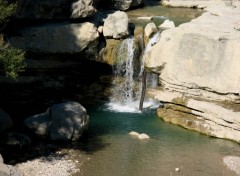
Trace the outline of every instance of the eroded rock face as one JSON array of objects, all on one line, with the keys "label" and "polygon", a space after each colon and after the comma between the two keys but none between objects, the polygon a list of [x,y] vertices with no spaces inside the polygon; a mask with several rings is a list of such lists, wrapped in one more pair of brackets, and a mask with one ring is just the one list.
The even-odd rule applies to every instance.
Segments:
[{"label": "eroded rock face", "polygon": [[[189,23],[184,24],[179,27],[162,32],[160,40],[152,49],[146,57],[146,65],[149,67],[160,67],[166,64],[160,75],[160,79],[166,89],[182,92],[195,96],[200,96],[208,99],[221,100],[227,100],[240,103],[239,92],[240,94],[240,70],[238,67],[240,63],[239,57],[240,53],[240,33],[234,30],[233,21],[230,21],[227,16],[215,16],[210,13],[206,13],[197,19]],[[234,19],[240,16],[240,11],[229,12],[233,20]]]},{"label": "eroded rock face", "polygon": [[240,108],[235,108],[238,106],[234,106],[212,102],[207,102],[203,100],[197,100],[191,97],[187,97],[181,94],[175,93],[163,92],[159,92],[157,96],[164,104],[164,107],[158,108],[157,112],[158,116],[162,118],[166,121],[178,125],[182,126],[185,128],[209,135],[221,138],[230,139],[237,142],[240,142],[240,118],[239,120],[240,112]]},{"label": "eroded rock face", "polygon": [[239,55],[240,57],[240,34],[235,27],[236,22],[240,17],[240,6],[226,6],[223,2],[221,5],[207,6],[208,11],[198,18],[189,23],[181,25],[179,27],[163,31],[159,41],[146,55],[145,59],[147,67],[154,68],[154,70],[160,73],[161,90],[152,94],[152,97],[163,102],[164,106],[158,109],[158,115],[165,120],[192,130],[216,137],[230,139],[240,143],[240,127],[239,123],[240,111],[239,105],[240,101],[240,69],[238,68],[240,64]]},{"label": "eroded rock face", "polygon": [[79,53],[89,46],[96,45],[98,40],[99,35],[97,29],[94,24],[87,22],[83,23],[78,23],[74,24],[64,23],[50,24],[34,27],[28,28],[18,31],[19,35],[17,36],[12,36],[9,38],[9,42],[12,46],[33,52],[52,53],[68,53],[70,54]]},{"label": "eroded rock face", "polygon": [[112,14],[111,14],[105,19],[103,29],[103,35],[107,38],[111,38],[118,39],[127,37],[129,34],[128,27],[128,23],[129,23],[127,14],[124,12],[118,11]]},{"label": "eroded rock face", "polygon": [[18,0],[18,7],[16,15],[17,18],[26,19],[60,19],[79,18],[83,18],[91,16],[96,12],[96,9],[92,6],[93,2],[92,0],[80,0],[76,1],[70,0],[53,0],[55,1],[47,0],[49,1],[43,0]]}]

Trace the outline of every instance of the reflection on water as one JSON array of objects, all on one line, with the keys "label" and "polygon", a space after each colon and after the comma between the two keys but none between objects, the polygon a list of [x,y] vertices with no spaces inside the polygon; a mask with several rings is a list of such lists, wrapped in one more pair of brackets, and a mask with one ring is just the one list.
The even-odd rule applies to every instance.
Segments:
[{"label": "reflection on water", "polygon": [[[223,163],[223,157],[227,155],[240,155],[240,145],[230,141],[213,138],[193,132],[184,129],[164,122],[155,115],[155,110],[146,110],[142,114],[136,113],[129,113],[109,112],[104,107],[89,109],[89,113],[91,120],[89,131],[89,138],[87,143],[82,143],[90,152],[85,152],[84,158],[91,158],[82,164],[81,169],[84,176],[138,176],[179,175],[185,175],[187,176],[198,175],[210,176],[215,175],[222,176],[229,175],[227,176],[235,175],[225,167]],[[148,134],[151,138],[143,141],[128,135],[129,131],[135,131]],[[175,171],[176,167],[180,168],[180,172]]]},{"label": "reflection on water", "polygon": [[[145,7],[138,9],[127,11],[128,17],[129,15],[130,22],[135,23],[133,24],[139,25],[144,27],[150,22],[154,22],[157,26],[161,24],[166,19],[168,19],[175,22],[175,26],[177,26],[183,23],[191,21],[191,20],[196,18],[201,15],[204,11],[203,10],[184,8],[169,8],[161,6],[147,6],[149,7]],[[147,20],[138,20],[138,17],[153,17],[153,19],[151,21]]]}]

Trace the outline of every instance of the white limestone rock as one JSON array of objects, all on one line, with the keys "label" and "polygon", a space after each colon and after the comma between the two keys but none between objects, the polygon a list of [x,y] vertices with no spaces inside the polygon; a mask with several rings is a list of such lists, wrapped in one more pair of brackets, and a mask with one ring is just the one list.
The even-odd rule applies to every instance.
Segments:
[{"label": "white limestone rock", "polygon": [[107,38],[111,38],[118,39],[127,37],[129,35],[128,26],[129,22],[127,14],[124,12],[118,11],[112,14],[111,14],[105,19],[103,29],[103,35]]},{"label": "white limestone rock", "polygon": [[129,133],[129,135],[138,137],[140,134],[138,132],[132,131]]},{"label": "white limestone rock", "polygon": [[168,29],[175,28],[175,26],[174,22],[167,19],[157,28],[164,30]]},{"label": "white limestone rock", "polygon": [[149,37],[155,33],[159,32],[158,31],[157,27],[156,27],[155,23],[151,22],[152,23],[148,23],[145,28],[144,31],[145,36],[149,38]]}]

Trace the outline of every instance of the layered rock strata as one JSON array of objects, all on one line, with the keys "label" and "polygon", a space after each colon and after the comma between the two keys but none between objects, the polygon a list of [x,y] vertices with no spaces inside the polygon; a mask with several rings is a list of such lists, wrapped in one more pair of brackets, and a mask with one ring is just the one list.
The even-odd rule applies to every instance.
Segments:
[{"label": "layered rock strata", "polygon": [[[237,1],[229,5],[225,2],[217,1],[210,1],[209,4],[205,3],[207,12],[200,17],[188,23],[180,25],[179,27],[167,30],[162,33],[159,41],[146,56],[145,60],[147,66],[153,69],[160,74],[161,90],[154,92],[150,92],[151,96],[163,102],[164,106],[158,109],[158,115],[164,119],[178,125],[213,136],[229,139],[240,142],[240,72],[239,68],[240,62],[239,58],[240,54],[240,33],[236,28],[240,18],[240,7]],[[168,5],[172,4],[179,7],[180,1],[168,1]],[[185,1],[182,1],[182,6],[186,6]],[[202,1],[199,5],[203,5]]]}]

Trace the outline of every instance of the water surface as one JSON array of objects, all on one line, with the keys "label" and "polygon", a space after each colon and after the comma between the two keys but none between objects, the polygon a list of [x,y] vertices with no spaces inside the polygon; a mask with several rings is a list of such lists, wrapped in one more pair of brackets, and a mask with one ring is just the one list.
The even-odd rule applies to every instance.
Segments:
[{"label": "water surface", "polygon": [[[148,6],[141,8],[127,11],[128,16],[131,22],[137,25],[143,26],[143,27],[150,22],[154,22],[157,26],[161,24],[166,19],[168,19],[175,22],[175,26],[181,25],[180,24],[188,22],[198,17],[204,12],[203,10],[186,8],[170,8],[157,5],[159,6]],[[138,17],[153,17],[153,19],[151,20],[138,20]]]},{"label": "water surface", "polygon": [[[156,116],[155,110],[146,110],[142,113],[132,113],[112,112],[107,110],[105,106],[90,108],[88,111],[91,118],[88,137],[87,141],[78,144],[85,152],[83,157],[88,159],[81,165],[82,175],[87,176],[144,176],[173,175],[181,175],[190,176],[195,175],[214,176],[230,176],[235,174],[227,169],[223,162],[223,157],[229,155],[240,155],[240,148],[239,144],[226,140],[218,139],[199,134],[165,122]],[[141,140],[127,135],[131,131],[136,131],[140,133],[145,133],[149,135],[151,139],[145,140]],[[180,168],[180,172],[176,172],[174,168]],[[82,155],[81,149],[78,155]]]}]

